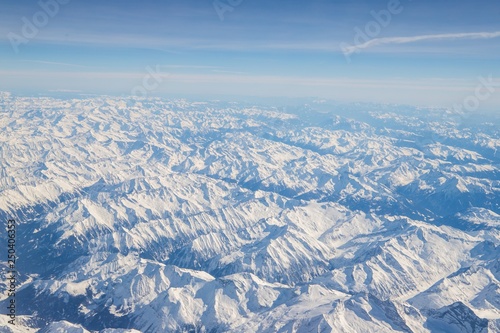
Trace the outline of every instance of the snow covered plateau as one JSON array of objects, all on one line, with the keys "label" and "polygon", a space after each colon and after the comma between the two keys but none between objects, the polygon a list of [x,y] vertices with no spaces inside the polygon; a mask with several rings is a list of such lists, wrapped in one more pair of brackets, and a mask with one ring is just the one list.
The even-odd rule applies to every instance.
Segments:
[{"label": "snow covered plateau", "polygon": [[[493,117],[467,117],[445,110],[398,106],[312,102],[299,107],[276,108],[233,103],[108,97],[69,99],[17,97],[6,93],[0,94],[0,222],[15,218],[17,222],[17,325],[8,324],[8,316],[0,315],[0,332],[98,332],[102,333],[259,332],[444,332],[475,333],[500,332],[500,152],[500,119]],[[7,309],[7,282],[3,276],[0,282],[0,309]],[[2,246],[1,270],[6,273],[6,246]],[[2,231],[1,244],[7,244],[7,235]]]}]

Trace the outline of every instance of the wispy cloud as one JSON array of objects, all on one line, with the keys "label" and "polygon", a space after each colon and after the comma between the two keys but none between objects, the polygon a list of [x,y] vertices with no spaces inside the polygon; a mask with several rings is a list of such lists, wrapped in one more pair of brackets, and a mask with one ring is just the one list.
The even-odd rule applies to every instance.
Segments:
[{"label": "wispy cloud", "polygon": [[212,70],[212,72],[217,73],[227,74],[231,74],[244,75],[249,73],[239,71],[235,71],[221,70]]},{"label": "wispy cloud", "polygon": [[184,69],[216,69],[221,67],[213,66],[195,65],[162,65],[159,67],[165,68]]},{"label": "wispy cloud", "polygon": [[[470,80],[463,79],[437,78],[406,79],[400,78],[370,79],[356,79],[344,77],[334,77],[330,78],[320,77],[285,76],[271,75],[246,75],[216,74],[193,74],[180,73],[176,74],[158,74],[167,79],[168,77],[171,82],[186,83],[210,83],[214,84],[223,83],[235,84],[235,83],[288,85],[307,86],[345,87],[356,88],[408,88],[422,90],[463,91],[468,92],[472,90]],[[79,79],[107,79],[111,80],[116,79],[120,80],[127,79],[140,79],[144,77],[144,73],[140,72],[105,72],[101,71],[97,72],[64,72],[0,70],[0,77],[16,77],[24,80],[28,78],[46,77],[50,76],[54,78],[63,79],[69,79],[77,83]],[[500,78],[491,78],[492,85],[496,86],[500,86]]]},{"label": "wispy cloud", "polygon": [[395,37],[377,38],[373,39],[361,44],[345,47],[342,51],[347,54],[351,54],[359,51],[360,50],[369,48],[381,45],[390,44],[402,44],[423,41],[449,40],[460,39],[487,39],[496,38],[500,37],[500,30],[495,32],[487,32],[465,33],[443,34],[429,35],[425,35],[406,37]]},{"label": "wispy cloud", "polygon": [[19,61],[25,62],[41,64],[47,65],[62,66],[72,67],[85,68],[89,68],[91,67],[81,65],[68,63],[58,62],[47,61],[37,60],[21,60]]}]

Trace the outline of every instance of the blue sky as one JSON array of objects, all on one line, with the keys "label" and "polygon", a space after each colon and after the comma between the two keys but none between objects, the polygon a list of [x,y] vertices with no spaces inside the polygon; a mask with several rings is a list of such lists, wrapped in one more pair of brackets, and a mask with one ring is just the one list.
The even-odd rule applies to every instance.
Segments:
[{"label": "blue sky", "polygon": [[[0,89],[26,94],[65,91],[102,94],[129,95],[147,79],[147,96],[171,96],[182,94],[209,96],[261,96],[316,97],[347,101],[366,101],[423,105],[448,106],[461,103],[481,86],[480,77],[498,84],[500,75],[500,2],[491,0],[459,1],[392,0],[388,1],[303,1],[217,0],[231,9],[224,12],[222,21],[212,0],[150,1],[40,0],[44,3],[60,1],[52,16],[47,15],[38,1],[3,2],[0,20]],[[481,108],[494,109],[500,106],[500,86],[481,100]],[[27,20],[39,31],[31,35],[22,32]],[[390,13],[377,22],[372,13]],[[156,80],[148,76],[151,70],[159,73]],[[354,53],[345,55],[349,47]]]}]

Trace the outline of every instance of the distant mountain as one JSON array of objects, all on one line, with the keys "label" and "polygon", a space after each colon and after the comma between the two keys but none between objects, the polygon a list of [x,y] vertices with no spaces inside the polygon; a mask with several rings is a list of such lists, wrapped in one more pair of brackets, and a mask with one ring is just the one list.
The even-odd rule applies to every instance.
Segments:
[{"label": "distant mountain", "polygon": [[[13,326],[0,316],[1,332],[145,332],[500,332],[500,154],[500,126],[491,126],[491,121],[468,123],[447,116],[446,111],[394,106],[330,106],[324,104],[282,109],[213,102],[191,102],[184,100],[98,98],[63,100],[48,98],[26,98],[0,93],[0,216],[3,221],[13,217],[19,222],[17,240],[19,282],[17,297],[18,325]],[[0,282],[0,308],[7,308],[6,283]]]}]

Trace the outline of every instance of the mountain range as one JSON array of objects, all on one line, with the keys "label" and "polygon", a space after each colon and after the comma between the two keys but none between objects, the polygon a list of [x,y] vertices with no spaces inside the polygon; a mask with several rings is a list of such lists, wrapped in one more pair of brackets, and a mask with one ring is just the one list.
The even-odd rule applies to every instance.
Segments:
[{"label": "mountain range", "polygon": [[[500,152],[500,119],[494,115],[467,115],[448,110],[395,105],[345,104],[315,100],[297,106],[277,107],[216,101],[197,102],[181,99],[98,97],[63,99],[47,97],[21,97],[0,93],[0,216],[3,221],[13,218],[18,222],[17,246],[18,260],[17,325],[9,325],[5,316],[0,317],[0,332],[98,332],[102,333],[217,332],[448,332],[479,333],[500,332]],[[0,308],[7,308],[7,285],[4,279],[0,283]]]}]

